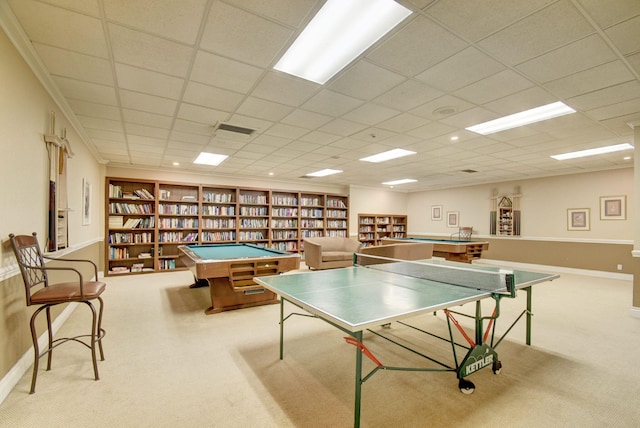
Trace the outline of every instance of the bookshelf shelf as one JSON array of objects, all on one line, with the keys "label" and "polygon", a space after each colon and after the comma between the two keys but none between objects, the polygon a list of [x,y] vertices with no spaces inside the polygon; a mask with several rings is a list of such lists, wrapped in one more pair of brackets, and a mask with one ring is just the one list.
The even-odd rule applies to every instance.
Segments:
[{"label": "bookshelf shelf", "polygon": [[383,214],[358,214],[358,240],[365,246],[373,246],[380,245],[383,238],[407,238],[407,215]]},{"label": "bookshelf shelf", "polygon": [[[178,256],[177,246],[187,244],[236,243],[250,243],[289,252],[303,252],[303,238],[314,236],[348,236],[349,200],[347,195],[237,187],[232,187],[108,177],[106,181],[106,255],[107,275],[164,271],[176,269],[184,269]],[[116,259],[111,255],[126,250],[129,257]]]}]

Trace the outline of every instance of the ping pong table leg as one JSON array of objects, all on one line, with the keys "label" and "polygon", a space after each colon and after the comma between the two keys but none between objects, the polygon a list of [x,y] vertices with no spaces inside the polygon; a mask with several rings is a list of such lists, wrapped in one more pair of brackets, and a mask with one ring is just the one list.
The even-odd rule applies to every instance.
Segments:
[{"label": "ping pong table leg", "polygon": [[526,344],[531,346],[531,338],[532,316],[532,290],[530,286],[523,289],[526,291],[527,308],[526,306],[527,311],[526,316]]},{"label": "ping pong table leg", "polygon": [[[362,390],[362,350],[356,346],[356,362],[355,389],[354,416],[354,427],[357,428],[360,426],[361,398]],[[361,330],[352,334],[361,344],[363,338],[363,334]]]},{"label": "ping pong table leg", "polygon": [[283,338],[284,330],[284,301],[285,299],[281,297],[280,302],[280,358],[282,361],[283,357],[283,344],[284,336]]}]

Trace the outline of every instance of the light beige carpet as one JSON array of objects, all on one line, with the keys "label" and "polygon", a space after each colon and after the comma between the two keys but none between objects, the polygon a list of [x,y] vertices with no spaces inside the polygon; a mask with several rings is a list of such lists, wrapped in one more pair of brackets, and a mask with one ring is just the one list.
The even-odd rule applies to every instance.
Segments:
[{"label": "light beige carpet", "polygon": [[[353,425],[354,347],[345,343],[342,332],[317,319],[296,317],[286,322],[285,360],[278,359],[279,333],[279,304],[208,315],[203,312],[210,305],[207,288],[188,289],[193,277],[189,272],[169,273],[107,278],[104,346],[107,360],[99,363],[101,380],[93,381],[88,349],[70,343],[55,350],[53,370],[40,372],[35,395],[29,395],[30,370],[0,406],[0,427],[348,427]],[[636,369],[640,343],[640,320],[630,317],[632,282],[564,274],[558,280],[534,286],[534,346],[524,346],[524,324],[519,324],[497,350],[504,367],[498,376],[486,369],[469,377],[477,387],[471,396],[460,393],[454,373],[378,372],[363,385],[362,427],[636,427],[640,425],[640,370]],[[424,360],[367,335],[369,347],[385,365],[425,365]],[[447,345],[422,338],[396,325],[385,332],[401,336],[437,356],[450,358]],[[89,317],[86,308],[78,307],[63,328],[61,334],[84,327]],[[525,302],[523,292],[515,301],[503,300],[503,318],[512,318]],[[441,316],[426,315],[412,321],[445,331],[446,325]],[[366,360],[366,369],[374,367]]]}]

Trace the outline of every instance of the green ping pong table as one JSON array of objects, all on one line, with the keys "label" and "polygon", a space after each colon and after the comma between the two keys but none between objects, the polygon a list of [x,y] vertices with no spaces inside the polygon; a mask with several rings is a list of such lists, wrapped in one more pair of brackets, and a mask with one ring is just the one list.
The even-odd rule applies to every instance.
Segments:
[{"label": "green ping pong table", "polygon": [[[354,426],[360,426],[362,386],[377,370],[435,371],[456,372],[459,389],[465,393],[472,393],[476,385],[464,378],[483,368],[490,366],[496,375],[502,367],[495,349],[522,316],[526,317],[526,344],[531,344],[531,288],[534,284],[555,279],[559,275],[518,270],[506,270],[495,267],[471,265],[434,259],[410,262],[356,254],[354,267],[271,276],[255,277],[255,281],[281,297],[280,316],[280,360],[284,354],[284,323],[293,315],[318,317],[348,334],[345,340],[356,347],[356,374],[354,408]],[[454,363],[439,361],[412,349],[372,330],[373,327],[388,326],[394,321],[416,329],[405,321],[408,318],[441,310],[445,312],[450,337],[433,336],[451,343]],[[437,367],[393,367],[382,364],[364,344],[363,335],[365,331],[375,334],[407,349],[432,362]],[[526,307],[499,338],[495,338],[495,322],[500,315],[500,302],[502,298],[515,296],[517,290],[526,291]],[[474,318],[475,341],[465,330],[456,319],[456,315]],[[489,316],[483,316],[480,301],[491,297],[495,302],[494,312]],[[454,311],[449,308],[475,302],[475,316]],[[303,309],[306,313],[292,313],[285,317],[285,301]],[[374,363],[374,368],[363,377],[363,355]],[[467,352],[464,358],[458,360],[456,346],[465,348]],[[457,343],[453,330],[458,330],[457,337],[463,336],[468,345]],[[430,333],[417,328],[421,333]]]}]

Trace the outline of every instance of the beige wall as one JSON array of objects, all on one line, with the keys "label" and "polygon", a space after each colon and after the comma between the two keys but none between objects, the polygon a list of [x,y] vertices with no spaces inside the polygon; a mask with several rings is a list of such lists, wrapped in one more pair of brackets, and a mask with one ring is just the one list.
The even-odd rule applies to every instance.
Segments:
[{"label": "beige wall", "polygon": [[[58,135],[63,127],[67,127],[67,137],[75,154],[68,162],[68,183],[69,205],[73,210],[69,216],[69,256],[86,256],[98,262],[103,232],[103,194],[104,170],[93,157],[58,107],[7,38],[4,32],[0,30],[0,155],[2,163],[0,170],[0,181],[3,185],[0,195],[0,288],[0,379],[4,377],[31,345],[28,323],[32,310],[25,306],[25,293],[8,239],[9,233],[26,234],[36,232],[43,244],[47,234],[48,202],[48,157],[42,134],[48,133],[50,112],[55,111]],[[83,178],[92,182],[93,195],[91,208],[92,220],[90,225],[82,225],[81,204]]]}]

